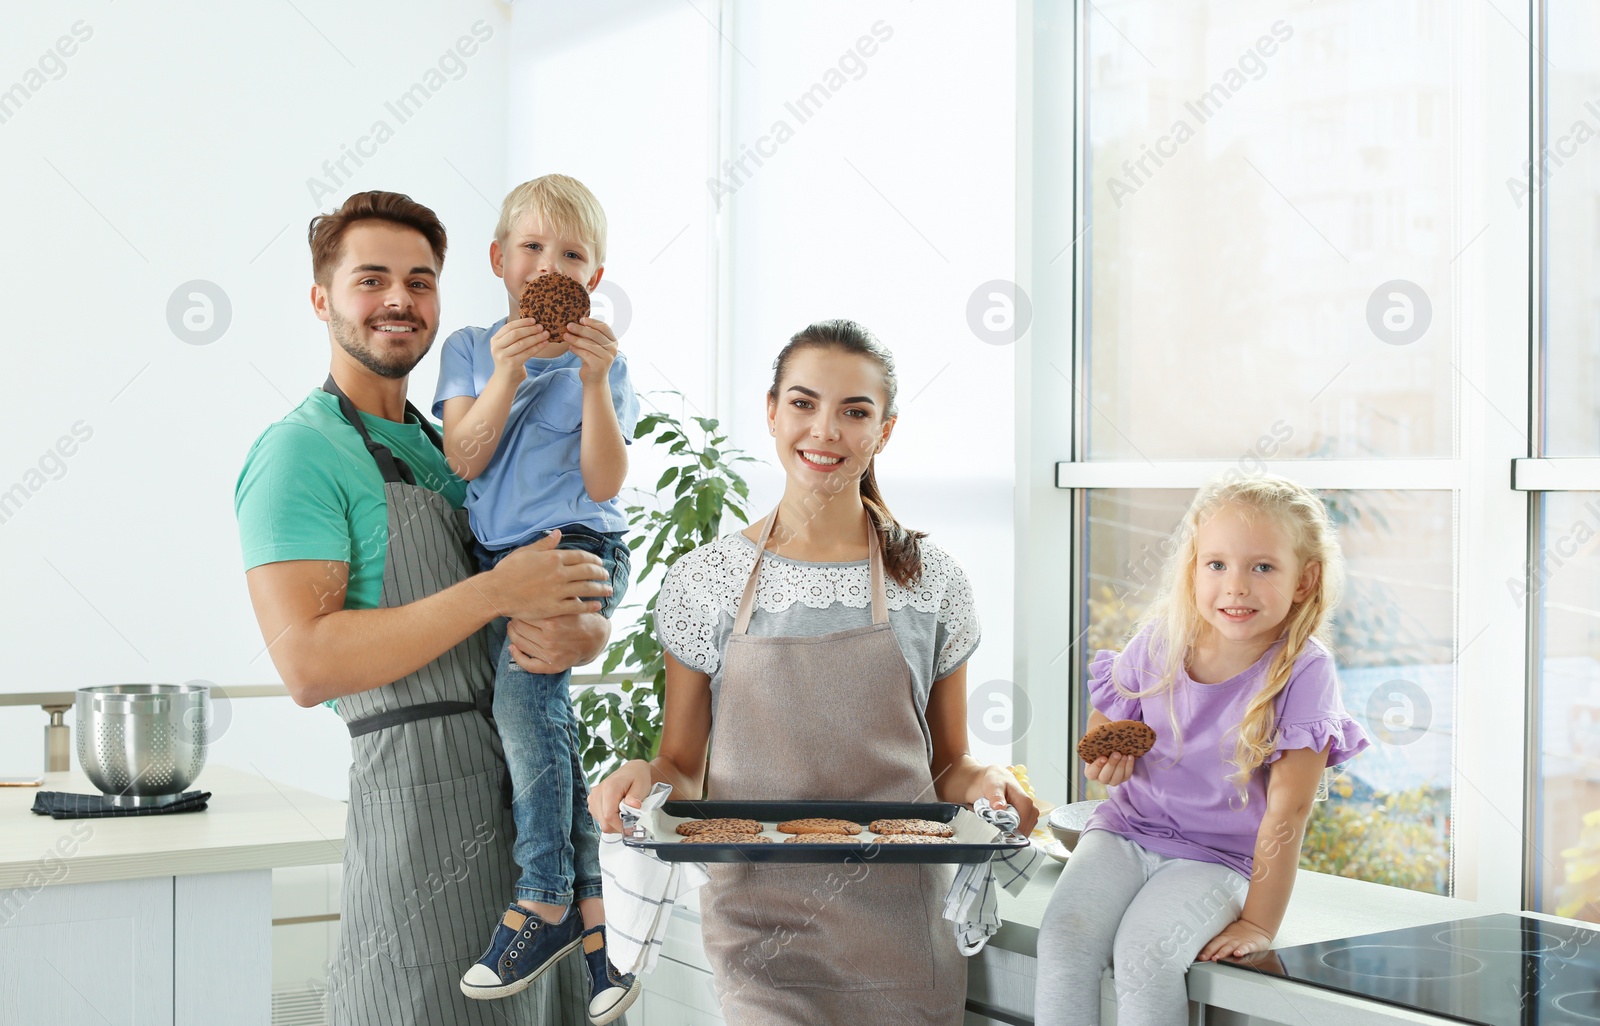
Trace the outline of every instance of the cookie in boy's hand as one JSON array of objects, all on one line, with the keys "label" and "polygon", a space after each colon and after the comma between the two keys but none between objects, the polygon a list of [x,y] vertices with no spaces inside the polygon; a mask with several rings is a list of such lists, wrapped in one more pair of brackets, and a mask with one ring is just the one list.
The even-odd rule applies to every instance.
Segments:
[{"label": "cookie in boy's hand", "polygon": [[566,325],[589,315],[591,309],[589,293],[582,283],[562,273],[553,271],[538,276],[528,283],[521,296],[519,313],[523,317],[532,319],[550,332],[551,341],[561,341]]},{"label": "cookie in boy's hand", "polygon": [[1145,723],[1135,720],[1120,720],[1103,724],[1091,730],[1080,740],[1077,750],[1081,760],[1088,763],[1117,751],[1126,756],[1144,756],[1153,746],[1156,739],[1155,732]]}]

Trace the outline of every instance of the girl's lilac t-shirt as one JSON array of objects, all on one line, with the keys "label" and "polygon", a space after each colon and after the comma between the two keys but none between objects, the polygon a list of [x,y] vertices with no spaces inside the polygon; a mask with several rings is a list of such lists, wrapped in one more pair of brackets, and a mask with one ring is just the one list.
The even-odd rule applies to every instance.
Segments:
[{"label": "girl's lilac t-shirt", "polygon": [[[1257,769],[1247,785],[1247,803],[1227,776],[1236,770],[1230,761],[1236,736],[1231,729],[1241,721],[1249,700],[1264,686],[1266,672],[1282,643],[1274,644],[1255,664],[1229,680],[1214,684],[1196,683],[1181,666],[1173,687],[1155,696],[1126,698],[1112,682],[1113,669],[1123,689],[1143,692],[1160,681],[1161,668],[1150,651],[1148,632],[1140,632],[1121,653],[1100,650],[1091,662],[1089,686],[1092,706],[1111,719],[1140,719],[1156,732],[1155,748],[1137,760],[1131,779],[1109,790],[1109,799],[1095,810],[1084,830],[1110,830],[1158,854],[1226,865],[1249,878],[1257,835],[1266,808],[1266,765]],[[1278,742],[1268,766],[1288,750],[1322,750],[1330,745],[1329,767],[1350,759],[1371,744],[1362,728],[1345,712],[1332,655],[1323,644],[1312,638],[1294,664],[1289,682],[1276,700]],[[1171,709],[1181,729],[1181,746],[1173,735]]]}]

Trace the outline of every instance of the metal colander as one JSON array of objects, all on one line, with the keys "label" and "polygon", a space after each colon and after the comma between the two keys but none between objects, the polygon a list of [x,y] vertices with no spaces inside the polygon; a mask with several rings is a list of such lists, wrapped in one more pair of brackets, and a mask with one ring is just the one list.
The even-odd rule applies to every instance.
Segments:
[{"label": "metal colander", "polygon": [[208,687],[189,684],[126,684],[78,689],[76,703],[76,746],[80,766],[96,787],[122,804],[144,804],[148,800],[181,794],[197,777],[205,762],[210,711]]}]

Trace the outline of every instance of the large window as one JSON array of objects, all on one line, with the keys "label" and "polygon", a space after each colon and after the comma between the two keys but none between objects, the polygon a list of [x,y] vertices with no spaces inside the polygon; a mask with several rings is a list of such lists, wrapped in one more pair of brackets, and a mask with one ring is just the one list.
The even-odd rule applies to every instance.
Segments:
[{"label": "large window", "polygon": [[1083,134],[1078,167],[1085,258],[1080,265],[1075,458],[1062,465],[1058,483],[1078,496],[1077,688],[1094,650],[1119,647],[1159,582],[1160,541],[1172,532],[1198,483],[1218,472],[1274,469],[1319,490],[1339,526],[1350,573],[1334,641],[1347,708],[1367,729],[1375,745],[1341,772],[1312,818],[1304,864],[1323,871],[1438,893],[1452,892],[1457,765],[1459,480],[1462,375],[1460,258],[1480,232],[1479,196],[1459,174],[1483,120],[1472,39],[1483,23],[1453,0],[1321,3],[1287,8],[1258,0],[1215,0],[1177,6],[1145,0],[1084,4]]},{"label": "large window", "polygon": [[1089,459],[1131,460],[1326,457],[1343,459],[1452,457],[1454,448],[1455,258],[1477,228],[1461,223],[1458,166],[1462,127],[1459,7],[1455,0],[1299,5],[1233,0],[1174,5],[1153,0],[1112,0],[1091,5],[1087,25],[1089,261]]}]

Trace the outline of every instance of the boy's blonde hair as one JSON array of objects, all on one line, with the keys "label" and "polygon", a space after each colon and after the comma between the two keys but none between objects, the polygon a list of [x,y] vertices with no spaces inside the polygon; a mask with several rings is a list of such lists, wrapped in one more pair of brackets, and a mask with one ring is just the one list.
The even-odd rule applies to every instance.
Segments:
[{"label": "boy's blonde hair", "polygon": [[605,214],[598,200],[590,190],[575,178],[560,174],[549,174],[517,186],[504,199],[495,233],[495,239],[503,245],[514,225],[528,212],[535,212],[556,232],[573,236],[592,245],[594,262],[598,267],[605,263],[607,227]]},{"label": "boy's blonde hair", "polygon": [[[1160,679],[1145,691],[1132,690],[1113,678],[1119,692],[1131,698],[1158,694],[1171,688],[1202,628],[1194,581],[1199,526],[1226,506],[1272,518],[1290,538],[1302,570],[1313,563],[1320,564],[1319,581],[1304,601],[1293,603],[1278,636],[1285,642],[1268,667],[1265,686],[1252,698],[1236,731],[1235,751],[1231,760],[1237,771],[1227,777],[1244,800],[1251,775],[1276,749],[1275,702],[1287,684],[1296,661],[1312,637],[1330,644],[1333,615],[1343,593],[1344,562],[1334,526],[1321,499],[1307,488],[1281,477],[1265,475],[1239,479],[1217,479],[1200,490],[1176,532],[1178,544],[1166,563],[1162,590],[1131,633],[1149,628],[1149,652],[1160,668]],[[1174,703],[1169,702],[1175,739],[1182,745]]]}]

